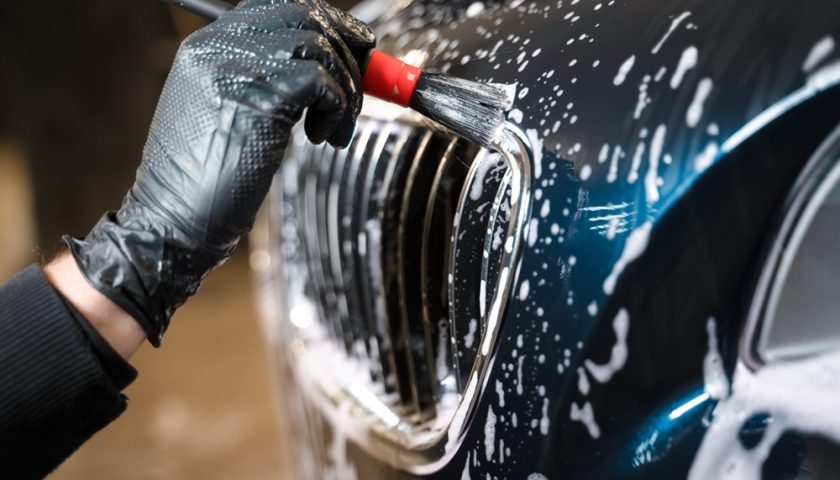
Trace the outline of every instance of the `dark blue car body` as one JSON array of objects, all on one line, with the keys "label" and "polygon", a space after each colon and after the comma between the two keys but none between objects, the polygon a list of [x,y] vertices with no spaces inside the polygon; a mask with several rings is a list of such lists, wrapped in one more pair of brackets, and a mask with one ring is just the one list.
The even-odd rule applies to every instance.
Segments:
[{"label": "dark blue car body", "polygon": [[[832,46],[840,37],[840,3],[826,0],[637,2],[616,0],[547,0],[500,2],[440,2],[415,0],[402,6],[367,2],[357,11],[377,28],[380,49],[392,54],[425,57],[425,68],[475,80],[515,84],[518,92],[510,121],[524,131],[534,150],[530,220],[488,371],[457,446],[428,468],[401,467],[398,453],[391,462],[348,440],[347,457],[357,478],[628,478],[686,478],[708,427],[716,402],[703,379],[712,334],[728,377],[749,349],[744,333],[756,282],[791,192],[810,157],[840,121],[840,54]],[[795,478],[807,456],[807,441],[794,432],[782,436],[764,466],[765,478]],[[757,417],[741,431],[742,443],[761,436],[768,417]],[[316,462],[332,462],[323,445],[315,449]],[[328,415],[320,428],[330,429],[336,418]],[[328,435],[309,439],[314,443],[332,441]],[[487,432],[488,415],[494,415],[493,432]]]}]

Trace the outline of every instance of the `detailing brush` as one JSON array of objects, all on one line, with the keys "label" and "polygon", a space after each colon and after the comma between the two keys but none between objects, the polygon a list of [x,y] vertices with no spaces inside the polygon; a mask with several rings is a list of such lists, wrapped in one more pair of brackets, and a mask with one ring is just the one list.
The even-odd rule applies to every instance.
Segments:
[{"label": "detailing brush", "polygon": [[[363,89],[365,93],[391,103],[410,108],[460,135],[485,147],[492,147],[498,133],[505,121],[505,114],[512,107],[514,91],[506,85],[475,82],[442,74],[427,72],[380,51],[372,50],[365,65],[361,65],[363,73]],[[175,5],[211,20],[235,7],[221,0],[163,0],[167,3]],[[313,8],[319,8],[315,3],[308,1]]]},{"label": "detailing brush", "polygon": [[363,74],[363,89],[367,94],[404,107],[408,107],[441,124],[460,135],[485,147],[490,147],[505,120],[505,114],[512,106],[514,92],[505,85],[479,83],[446,75],[423,71],[375,49],[371,54]]}]

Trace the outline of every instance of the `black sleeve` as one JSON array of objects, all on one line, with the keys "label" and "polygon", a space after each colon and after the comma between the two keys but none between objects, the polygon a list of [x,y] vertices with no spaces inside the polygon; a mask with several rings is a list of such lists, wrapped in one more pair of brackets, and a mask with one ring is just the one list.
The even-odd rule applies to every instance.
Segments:
[{"label": "black sleeve", "polygon": [[0,287],[0,469],[4,478],[26,479],[44,477],[96,432],[118,417],[126,408],[126,400],[102,363],[86,334],[59,294],[53,289],[37,266],[32,266],[19,273]]}]

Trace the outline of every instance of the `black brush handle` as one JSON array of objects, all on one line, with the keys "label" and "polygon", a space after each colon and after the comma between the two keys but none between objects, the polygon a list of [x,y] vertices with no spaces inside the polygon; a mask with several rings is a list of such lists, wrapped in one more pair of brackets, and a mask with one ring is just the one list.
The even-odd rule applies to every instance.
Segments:
[{"label": "black brush handle", "polygon": [[228,3],[222,0],[163,0],[164,2],[181,8],[210,20],[214,20],[227,11],[232,10],[235,6]]},{"label": "black brush handle", "polygon": [[[161,0],[165,3],[173,5],[203,17],[209,20],[214,20],[224,13],[236,7],[223,0]],[[303,0],[308,6],[316,10],[320,8],[316,3],[311,0]]]}]

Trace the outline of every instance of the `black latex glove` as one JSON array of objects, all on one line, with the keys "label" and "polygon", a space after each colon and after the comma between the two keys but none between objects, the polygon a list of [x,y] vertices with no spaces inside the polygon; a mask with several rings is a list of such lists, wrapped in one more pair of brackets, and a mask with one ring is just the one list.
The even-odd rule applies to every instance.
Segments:
[{"label": "black latex glove", "polygon": [[177,55],[154,116],[135,183],[123,201],[121,209],[105,215],[84,240],[64,237],[76,262],[91,284],[137,319],[157,347],[173,312],[196,292],[205,274],[228,259],[242,235],[249,231],[280,162],[292,128],[307,107],[306,132],[315,143],[325,140],[339,147],[348,144],[362,101],[359,62],[375,42],[372,31],[360,22],[321,4],[313,8],[294,2],[250,0],[186,39]]}]

